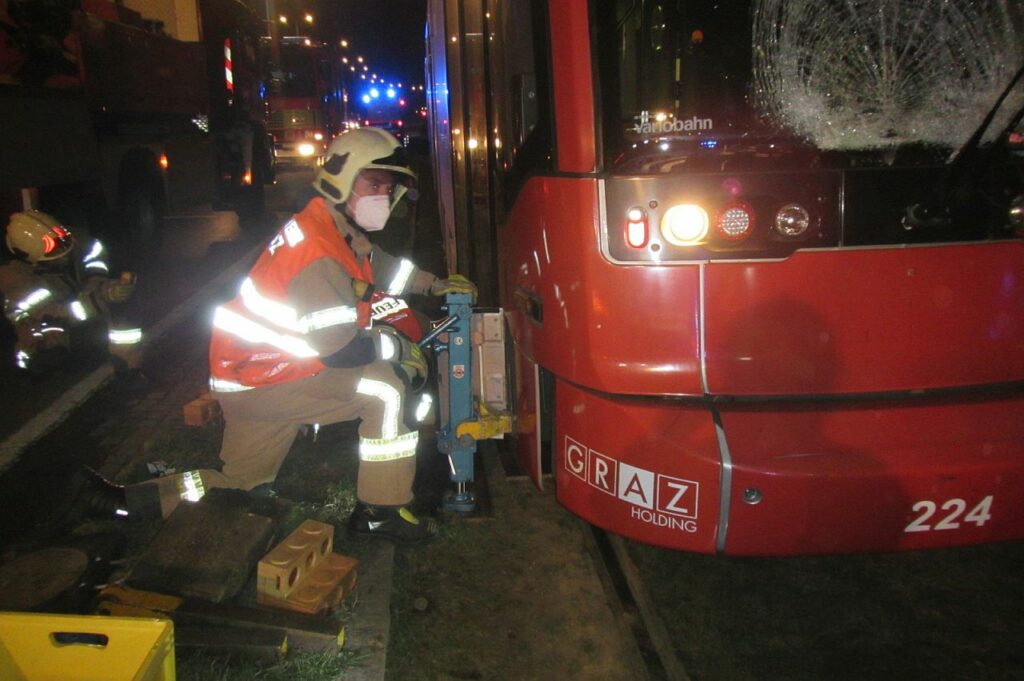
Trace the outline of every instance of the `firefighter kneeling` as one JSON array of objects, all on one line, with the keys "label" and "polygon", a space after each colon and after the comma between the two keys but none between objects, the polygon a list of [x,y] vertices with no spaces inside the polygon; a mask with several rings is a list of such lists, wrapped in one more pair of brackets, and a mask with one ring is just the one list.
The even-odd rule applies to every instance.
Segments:
[{"label": "firefighter kneeling", "polygon": [[96,499],[106,498],[105,507],[126,506],[128,517],[167,516],[183,501],[197,501],[212,487],[243,489],[269,488],[303,424],[328,424],[359,419],[357,502],[348,529],[359,534],[413,542],[430,538],[438,532],[435,521],[411,513],[419,423],[409,416],[410,385],[423,382],[428,367],[417,346],[393,327],[371,324],[371,301],[377,289],[393,296],[462,292],[475,294],[475,287],[461,276],[443,280],[374,246],[367,236],[381,228],[415,176],[405,160],[403,147],[387,132],[370,127],[346,132],[333,140],[326,160],[313,182],[318,195],[275,235],[241,284],[237,297],[215,310],[210,348],[211,392],[221,404],[225,425],[218,470],[196,470],[118,489],[95,479]]},{"label": "firefighter kneeling", "polygon": [[34,209],[13,214],[6,228],[6,245],[13,259],[0,268],[0,288],[4,295],[4,313],[16,332],[15,362],[19,368],[37,372],[49,370],[61,364],[78,351],[88,349],[96,333],[103,333],[114,367],[120,371],[134,371],[141,368],[141,328],[124,320],[124,304],[134,295],[135,275],[126,271],[117,278],[111,278],[102,243],[92,240],[82,250],[71,232],[52,216]]}]

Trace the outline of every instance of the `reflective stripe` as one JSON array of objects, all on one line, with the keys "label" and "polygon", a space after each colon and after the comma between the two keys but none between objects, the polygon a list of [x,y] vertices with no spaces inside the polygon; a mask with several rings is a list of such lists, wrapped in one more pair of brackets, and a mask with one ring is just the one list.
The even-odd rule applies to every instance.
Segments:
[{"label": "reflective stripe", "polygon": [[278,333],[238,314],[224,307],[218,307],[215,313],[212,325],[249,343],[271,345],[300,358],[310,358],[319,356],[318,352],[302,339]]},{"label": "reflective stripe", "polygon": [[209,381],[209,385],[211,390],[219,392],[239,392],[252,389],[253,388],[233,381],[211,377]]},{"label": "reflective stripe", "polygon": [[356,322],[357,312],[353,306],[337,306],[311,312],[297,319],[297,313],[293,307],[262,295],[250,278],[246,278],[241,285],[240,294],[246,308],[260,317],[276,325],[289,330],[305,334],[312,330],[326,328],[331,326]]},{"label": "reflective stripe", "polygon": [[296,221],[293,219],[286,224],[283,231],[286,240],[289,246],[292,247],[304,240],[304,234]]},{"label": "reflective stripe", "polygon": [[36,306],[52,296],[51,291],[45,288],[39,288],[29,294],[15,306],[14,315],[16,321],[23,319]]},{"label": "reflective stripe", "polygon": [[23,369],[27,369],[31,358],[31,355],[27,352],[23,350],[18,350],[15,357],[17,366]]},{"label": "reflective stripe", "polygon": [[359,449],[359,456],[362,461],[375,462],[390,461],[415,456],[418,443],[418,431],[413,431],[391,439],[381,438],[377,439],[367,438],[360,438]]},{"label": "reflective stripe", "polygon": [[87,263],[99,257],[103,253],[104,249],[102,243],[98,241],[94,241],[90,250],[83,258],[83,263]]},{"label": "reflective stripe", "polygon": [[380,340],[381,350],[381,359],[390,361],[396,356],[397,352],[395,339],[386,333],[380,333],[378,336]]},{"label": "reflective stripe", "polygon": [[255,314],[281,327],[292,330],[298,330],[296,311],[292,307],[261,295],[256,288],[254,282],[248,277],[241,282],[240,293],[244,306]]},{"label": "reflective stripe", "polygon": [[398,437],[398,432],[402,395],[396,388],[385,382],[364,378],[360,379],[356,389],[357,393],[378,398],[384,403],[384,413],[381,426],[381,439],[389,441]]},{"label": "reflective stripe", "polygon": [[415,418],[417,422],[422,423],[429,414],[433,404],[432,396],[428,393],[423,393],[419,403],[417,406],[415,414]]},{"label": "reflective stripe", "polygon": [[76,300],[71,303],[69,307],[73,316],[80,321],[84,321],[88,319],[88,314],[86,309],[82,303]]},{"label": "reflective stripe", "polygon": [[303,334],[315,330],[343,324],[354,324],[357,320],[357,311],[354,307],[346,306],[338,306],[309,313],[298,319],[298,325]]},{"label": "reflective stripe", "polygon": [[180,499],[197,503],[205,494],[205,488],[199,471],[188,471],[180,475],[178,482],[178,488]]},{"label": "reflective stripe", "polygon": [[83,257],[82,261],[84,268],[88,271],[96,271],[109,272],[109,266],[103,261],[98,259],[104,252],[104,248],[101,242],[94,241],[88,254]]},{"label": "reflective stripe", "polygon": [[132,328],[130,329],[110,329],[108,333],[108,339],[110,343],[118,345],[130,345],[140,343],[142,339],[142,332],[141,328]]},{"label": "reflective stripe", "polygon": [[415,268],[414,264],[407,259],[403,258],[400,262],[398,270],[395,276],[387,287],[387,292],[392,295],[398,295],[403,292]]}]

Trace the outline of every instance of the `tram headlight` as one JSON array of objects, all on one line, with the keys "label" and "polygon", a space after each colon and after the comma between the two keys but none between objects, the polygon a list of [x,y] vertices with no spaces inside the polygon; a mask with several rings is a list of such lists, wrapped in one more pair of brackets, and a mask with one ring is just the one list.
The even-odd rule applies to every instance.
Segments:
[{"label": "tram headlight", "polygon": [[298,145],[298,152],[300,155],[306,157],[315,155],[315,148],[313,144],[307,143],[302,143]]},{"label": "tram headlight", "polygon": [[805,234],[810,225],[811,221],[809,212],[799,204],[787,204],[780,208],[776,214],[774,224],[776,231],[781,235],[785,237],[794,238],[799,237]]},{"label": "tram headlight", "polygon": [[661,220],[660,226],[662,234],[666,241],[676,246],[691,246],[703,242],[707,237],[709,226],[709,218],[707,213],[701,206],[694,204],[677,204],[666,211]]}]

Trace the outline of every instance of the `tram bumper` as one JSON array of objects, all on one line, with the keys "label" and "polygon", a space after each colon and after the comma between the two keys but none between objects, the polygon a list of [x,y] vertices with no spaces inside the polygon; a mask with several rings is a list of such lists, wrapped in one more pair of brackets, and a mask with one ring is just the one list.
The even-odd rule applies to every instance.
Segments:
[{"label": "tram bumper", "polygon": [[592,523],[619,534],[674,549],[742,555],[787,555],[914,550],[1020,539],[1024,534],[1024,424],[1020,418],[1024,395],[1010,395],[857,403],[846,402],[729,404],[636,398],[591,392],[560,382],[554,449],[558,500]]}]

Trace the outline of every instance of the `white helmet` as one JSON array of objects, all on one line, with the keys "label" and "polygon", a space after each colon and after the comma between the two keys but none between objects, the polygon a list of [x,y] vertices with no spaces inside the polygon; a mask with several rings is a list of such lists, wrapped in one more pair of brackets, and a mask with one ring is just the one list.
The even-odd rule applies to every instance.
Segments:
[{"label": "white helmet", "polygon": [[[341,134],[332,141],[326,153],[326,159],[313,181],[313,187],[330,202],[334,204],[344,203],[349,197],[354,181],[361,171],[368,169],[381,169],[415,180],[416,175],[408,166],[404,148],[395,137],[380,128],[367,127],[354,129]],[[403,183],[399,183],[392,196],[391,207],[395,205],[407,189]]]},{"label": "white helmet", "polygon": [[71,232],[52,216],[37,210],[29,210],[13,214],[6,228],[6,245],[14,254],[24,258],[32,264],[59,259],[69,253],[73,249],[74,241]]}]

